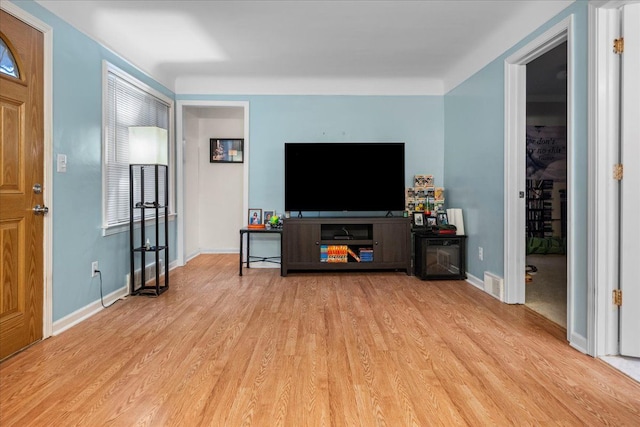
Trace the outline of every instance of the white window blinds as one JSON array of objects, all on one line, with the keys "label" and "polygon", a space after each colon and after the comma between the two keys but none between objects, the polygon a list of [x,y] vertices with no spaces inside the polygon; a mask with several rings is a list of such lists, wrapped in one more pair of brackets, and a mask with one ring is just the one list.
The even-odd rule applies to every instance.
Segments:
[{"label": "white window blinds", "polygon": [[[154,126],[169,130],[171,105],[152,94],[144,85],[131,78],[123,78],[123,72],[114,72],[111,68],[107,68],[106,78],[105,105],[105,118],[104,195],[104,224],[105,228],[129,223],[129,147],[128,142],[130,126]],[[154,185],[153,180],[145,179],[145,194],[154,194]],[[163,196],[166,182],[160,181],[160,189]],[[157,200],[163,205],[169,202],[164,200]],[[139,219],[140,212],[134,212],[138,217],[133,219]],[[137,175],[133,179],[140,179]]]}]

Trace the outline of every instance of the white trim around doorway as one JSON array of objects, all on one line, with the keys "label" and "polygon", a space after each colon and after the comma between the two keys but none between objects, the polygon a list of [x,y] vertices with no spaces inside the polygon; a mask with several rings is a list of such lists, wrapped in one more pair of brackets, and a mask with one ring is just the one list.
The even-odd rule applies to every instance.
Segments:
[{"label": "white trim around doorway", "polygon": [[620,36],[620,7],[631,2],[621,1],[590,2],[589,9],[589,104],[589,127],[588,132],[590,169],[589,180],[589,230],[593,230],[589,246],[590,250],[588,260],[594,279],[589,283],[588,304],[588,333],[590,337],[587,353],[595,357],[619,354],[619,309],[611,302],[612,291],[618,287],[619,279],[619,201],[618,183],[612,177],[612,166],[620,161],[619,135],[620,131],[619,122],[620,113],[619,104],[620,71],[618,58],[612,54],[612,40]]},{"label": "white trim around doorway", "polygon": [[567,248],[567,338],[572,346],[586,353],[586,338],[574,330],[573,314],[575,309],[573,305],[573,292],[574,286],[572,273],[574,266],[572,244],[575,231],[573,225],[572,187],[573,153],[575,143],[573,133],[573,38],[574,28],[573,17],[569,16],[506,59],[505,64],[505,136],[504,155],[505,179],[504,183],[505,199],[504,213],[506,218],[504,232],[505,302],[515,304],[523,304],[525,300],[525,226],[524,222],[526,213],[525,199],[526,101],[526,64],[566,41],[567,45],[567,214],[567,231],[569,236]]},{"label": "white trim around doorway", "polygon": [[640,359],[620,357],[619,308],[612,303],[612,291],[618,288],[620,277],[619,263],[620,197],[617,181],[612,178],[612,165],[621,161],[620,138],[620,64],[618,56],[612,54],[612,40],[621,35],[621,7],[638,1],[616,1],[594,1],[589,3],[589,87],[589,124],[588,134],[590,167],[589,182],[589,229],[593,237],[589,243],[590,250],[588,261],[593,272],[593,281],[589,283],[588,318],[589,354],[598,357],[632,378],[638,379]]},{"label": "white trim around doorway", "polygon": [[184,211],[185,207],[184,198],[184,170],[183,166],[184,158],[184,133],[183,122],[184,108],[193,106],[204,107],[242,107],[244,112],[244,151],[243,174],[243,210],[245,213],[248,209],[249,187],[249,162],[250,154],[249,119],[249,101],[216,101],[194,100],[180,100],[176,102],[176,112],[177,116],[176,125],[176,175],[177,207],[177,236],[176,240],[177,266],[183,266],[186,262],[184,249],[186,245],[184,241],[185,237]]}]

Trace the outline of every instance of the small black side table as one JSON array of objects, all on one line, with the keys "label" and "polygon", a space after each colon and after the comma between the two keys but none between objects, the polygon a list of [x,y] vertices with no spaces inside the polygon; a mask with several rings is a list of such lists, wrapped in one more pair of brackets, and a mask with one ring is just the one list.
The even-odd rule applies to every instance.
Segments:
[{"label": "small black side table", "polygon": [[423,232],[414,231],[414,265],[415,275],[422,280],[463,280],[467,278],[466,273],[466,235],[434,234]]},{"label": "small black side table", "polygon": [[[269,262],[281,264],[282,244],[282,229],[277,229],[273,228],[269,229],[265,228],[249,228],[245,227],[240,229],[240,244],[239,267],[239,275],[242,276],[243,263],[243,257],[244,253],[243,248],[244,247],[243,240],[244,242],[243,236],[247,234],[247,251],[246,264],[247,268],[250,268],[250,261],[255,261]],[[250,248],[251,234],[280,234],[280,254],[276,256],[266,257],[250,256]],[[282,265],[281,267],[281,275],[282,273]]]}]

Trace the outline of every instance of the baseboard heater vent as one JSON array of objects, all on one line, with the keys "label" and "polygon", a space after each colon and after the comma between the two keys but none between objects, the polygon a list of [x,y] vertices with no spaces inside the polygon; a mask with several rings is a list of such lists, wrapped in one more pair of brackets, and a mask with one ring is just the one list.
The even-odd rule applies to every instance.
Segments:
[{"label": "baseboard heater vent", "polygon": [[494,274],[485,271],[484,276],[484,290],[488,293],[501,301],[504,301],[504,280]]},{"label": "baseboard heater vent", "polygon": [[[146,285],[149,286],[149,285],[154,286],[155,282],[156,267],[160,268],[161,276],[159,277],[163,277],[164,267],[164,260],[160,258],[158,266],[154,263],[147,264],[145,268],[145,277]],[[140,289],[141,285],[141,274],[142,270],[139,268],[134,271],[134,290]],[[127,289],[131,289],[130,286],[131,284],[130,273],[126,275],[127,285]]]}]

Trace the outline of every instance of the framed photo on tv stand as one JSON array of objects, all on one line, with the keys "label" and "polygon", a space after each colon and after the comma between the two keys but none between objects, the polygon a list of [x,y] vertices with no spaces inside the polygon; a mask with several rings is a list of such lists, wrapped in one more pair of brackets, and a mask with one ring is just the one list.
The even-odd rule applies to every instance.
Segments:
[{"label": "framed photo on tv stand", "polygon": [[424,213],[419,211],[417,211],[413,213],[413,226],[419,228],[424,227],[425,224]]}]

